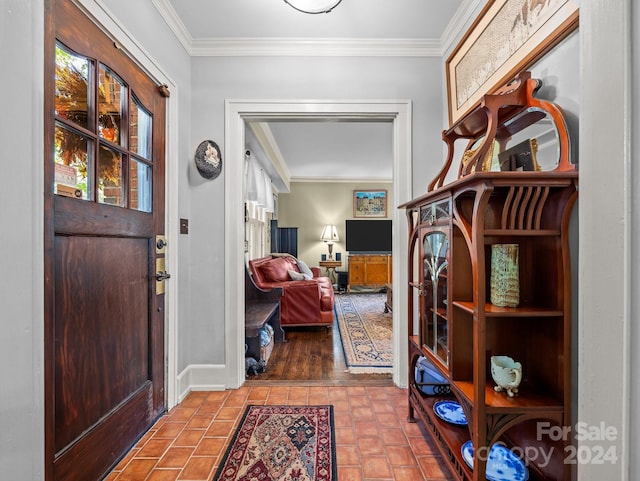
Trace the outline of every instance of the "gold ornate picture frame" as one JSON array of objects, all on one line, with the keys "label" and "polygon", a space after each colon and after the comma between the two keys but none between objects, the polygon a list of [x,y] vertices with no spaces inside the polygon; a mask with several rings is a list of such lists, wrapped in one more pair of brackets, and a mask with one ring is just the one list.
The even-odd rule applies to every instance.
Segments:
[{"label": "gold ornate picture frame", "polygon": [[578,26],[579,14],[579,6],[572,0],[489,0],[486,5],[468,31],[446,61],[447,90],[449,110],[449,123],[452,125],[478,104],[483,95],[493,92],[512,78],[519,72],[530,66]]}]

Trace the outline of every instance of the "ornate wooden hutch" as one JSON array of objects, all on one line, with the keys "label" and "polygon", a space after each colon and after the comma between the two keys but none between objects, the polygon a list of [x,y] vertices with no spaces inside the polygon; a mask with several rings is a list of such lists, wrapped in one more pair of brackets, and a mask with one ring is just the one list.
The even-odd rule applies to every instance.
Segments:
[{"label": "ornate wooden hutch", "polygon": [[[450,151],[442,169],[429,185],[425,194],[401,206],[406,209],[409,231],[409,374],[409,418],[414,422],[416,414],[435,438],[446,463],[460,480],[486,480],[487,454],[496,442],[523,460],[530,480],[570,480],[570,466],[564,462],[567,440],[553,441],[540,426],[571,426],[571,278],[568,233],[570,213],[577,197],[578,174],[570,159],[570,144],[563,112],[554,104],[534,97],[541,84],[525,71],[495,94],[486,95],[477,107],[442,133]],[[515,307],[499,307],[490,303],[491,245],[506,243],[519,245],[519,304]],[[522,364],[522,377],[518,393],[513,397],[495,390],[489,361],[493,355],[508,355]],[[450,423],[434,413],[434,405],[445,399],[460,404],[468,425]],[[423,358],[441,374],[444,382],[417,382],[413,376]],[[462,453],[464,445],[473,447],[472,469]],[[457,173],[450,171],[455,157],[459,158]]]}]

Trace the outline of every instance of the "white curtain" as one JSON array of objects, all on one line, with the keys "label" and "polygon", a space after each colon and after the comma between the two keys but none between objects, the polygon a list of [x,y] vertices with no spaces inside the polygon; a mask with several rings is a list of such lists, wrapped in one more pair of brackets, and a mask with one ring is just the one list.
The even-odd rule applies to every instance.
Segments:
[{"label": "white curtain", "polygon": [[274,212],[273,190],[271,180],[267,173],[262,169],[257,161],[250,152],[247,152],[247,159],[246,180],[247,192],[246,197],[248,201],[254,201],[258,205],[264,208],[266,212]]},{"label": "white curtain", "polygon": [[265,185],[263,177],[263,172],[255,158],[247,151],[246,160],[247,158],[246,181],[246,200],[253,201],[263,205]]},{"label": "white curtain", "polygon": [[266,174],[263,170],[264,188],[264,201],[263,205],[266,212],[274,212],[274,203],[273,190],[271,181],[270,177]]},{"label": "white curtain", "polygon": [[247,254],[249,259],[261,257],[267,254],[267,232],[268,212],[274,212],[274,199],[271,179],[261,167],[257,160],[247,151],[245,156],[246,166],[245,172],[246,178],[246,195],[247,217],[245,225],[245,239],[247,243]]}]

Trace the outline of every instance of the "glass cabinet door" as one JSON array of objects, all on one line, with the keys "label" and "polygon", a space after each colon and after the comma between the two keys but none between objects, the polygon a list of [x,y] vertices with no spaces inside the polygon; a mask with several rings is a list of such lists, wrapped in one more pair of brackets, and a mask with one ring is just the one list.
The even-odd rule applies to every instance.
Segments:
[{"label": "glass cabinet door", "polygon": [[423,306],[421,314],[421,343],[447,366],[449,359],[448,336],[448,301],[447,297],[448,289],[447,273],[448,265],[449,235],[444,231],[440,230],[427,230],[422,237],[422,266]]}]

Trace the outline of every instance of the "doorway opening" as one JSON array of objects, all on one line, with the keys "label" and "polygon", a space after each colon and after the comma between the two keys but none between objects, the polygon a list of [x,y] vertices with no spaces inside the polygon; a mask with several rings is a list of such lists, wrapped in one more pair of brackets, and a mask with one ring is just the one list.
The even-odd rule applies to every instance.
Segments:
[{"label": "doorway opening", "polygon": [[[225,104],[225,149],[229,160],[225,178],[226,203],[225,214],[225,314],[225,359],[228,388],[238,388],[245,382],[244,359],[244,204],[245,197],[244,172],[245,134],[246,123],[252,121],[265,122],[277,120],[291,121],[317,119],[391,121],[393,128],[393,196],[389,201],[391,206],[396,206],[411,198],[411,102],[406,100],[394,101],[295,101],[238,101],[228,100]],[[393,380],[396,385],[403,387],[407,385],[407,349],[403,340],[408,335],[397,314],[406,311],[406,284],[401,282],[400,267],[407,254],[407,235],[402,212],[392,208],[393,232],[393,256],[400,261],[393,264],[394,294],[396,305],[393,311],[393,347],[394,357]]]},{"label": "doorway opening", "polygon": [[[247,380],[250,385],[279,382],[349,385],[392,384],[392,312],[383,309],[391,277],[391,207],[387,200],[393,193],[392,177],[393,133],[391,121],[365,120],[310,119],[302,121],[245,122],[247,158],[247,216],[245,220],[246,263],[266,256],[290,254],[323,279],[323,294],[328,292],[326,281],[333,283],[333,308],[327,313],[329,302],[324,295],[315,308],[307,304],[305,310],[294,310],[303,290],[308,293],[315,291],[312,286],[301,287],[297,282],[283,289],[280,324],[285,330],[275,329],[287,342],[278,342],[278,337],[266,328],[260,331],[260,349],[253,347],[245,353],[250,359],[263,361]],[[372,212],[355,211],[355,191],[362,196],[375,195],[384,200],[371,205]],[[250,303],[261,295],[248,280],[245,298]],[[348,226],[369,227],[367,233],[352,228],[349,234]],[[262,190],[256,179],[261,177],[265,180]],[[369,259],[366,280],[364,259]],[[357,306],[357,321],[353,318],[353,310]],[[255,346],[258,340],[253,339],[248,344]],[[328,234],[331,242],[322,242]],[[353,286],[349,284],[351,270]],[[252,321],[245,319],[245,326]]]}]

